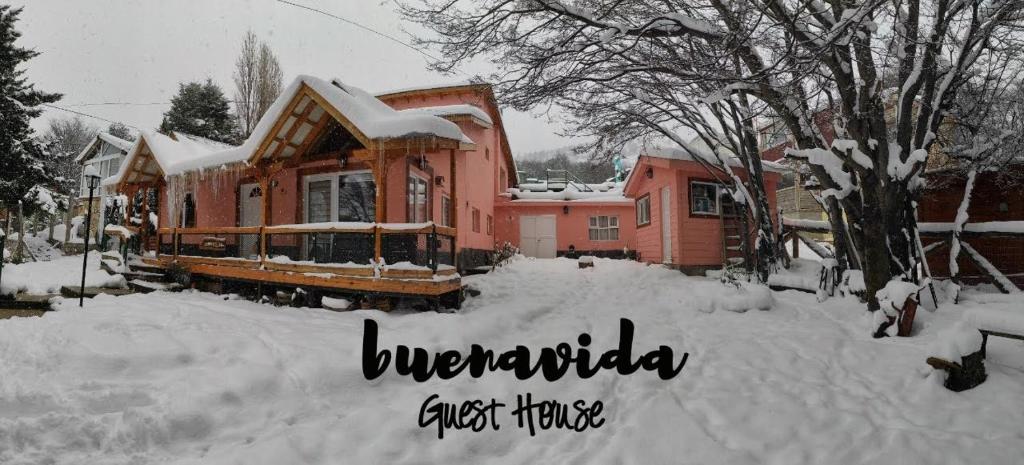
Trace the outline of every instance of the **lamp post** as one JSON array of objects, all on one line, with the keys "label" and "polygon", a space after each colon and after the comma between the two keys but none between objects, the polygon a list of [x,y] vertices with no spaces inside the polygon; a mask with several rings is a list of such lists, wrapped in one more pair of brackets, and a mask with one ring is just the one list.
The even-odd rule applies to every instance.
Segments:
[{"label": "lamp post", "polygon": [[100,176],[98,170],[91,164],[85,167],[83,174],[89,189],[89,195],[86,212],[86,233],[84,241],[84,247],[82,273],[80,292],[80,299],[79,306],[82,307],[84,303],[84,294],[86,273],[88,257],[91,221],[91,212],[94,193],[99,184]]}]

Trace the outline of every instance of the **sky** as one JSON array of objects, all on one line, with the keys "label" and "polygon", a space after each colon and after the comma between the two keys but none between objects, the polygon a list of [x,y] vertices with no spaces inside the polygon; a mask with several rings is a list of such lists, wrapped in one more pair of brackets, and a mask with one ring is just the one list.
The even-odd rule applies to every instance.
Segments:
[{"label": "sky", "polygon": [[[274,0],[12,0],[4,3],[25,7],[17,26],[22,35],[19,44],[42,53],[26,65],[27,75],[41,90],[64,93],[60,106],[145,129],[156,128],[180,82],[213,79],[231,99],[234,87],[231,77],[244,34],[251,29],[276,52],[285,75],[285,85],[298,74],[333,77],[371,92],[468,80],[467,75],[444,76],[427,69],[427,59],[414,50],[344,22]],[[402,21],[392,0],[291,0],[346,18],[408,42],[406,30],[416,30],[417,26]],[[515,155],[567,146],[573,142],[556,134],[560,126],[544,115],[503,110],[509,141]],[[47,118],[74,116],[59,110],[49,110],[32,124],[38,130],[45,128]],[[468,74],[486,74],[493,71],[487,63],[475,63],[462,70]],[[83,117],[98,127],[107,127],[107,122]],[[134,105],[94,105],[114,102]]]}]

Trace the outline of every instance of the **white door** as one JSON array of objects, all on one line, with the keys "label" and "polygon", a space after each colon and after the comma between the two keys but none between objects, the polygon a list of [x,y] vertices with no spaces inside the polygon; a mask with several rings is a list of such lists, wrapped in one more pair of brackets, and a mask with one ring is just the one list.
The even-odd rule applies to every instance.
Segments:
[{"label": "white door", "polygon": [[[239,226],[245,227],[250,226],[259,226],[261,222],[260,214],[260,210],[262,206],[262,193],[259,188],[258,184],[241,184],[239,192],[240,211]],[[240,235],[239,240],[239,256],[242,258],[254,258],[258,253],[258,247],[259,235]]]},{"label": "white door", "polygon": [[661,189],[661,227],[663,256],[662,263],[672,263],[671,221],[671,194],[669,186]]},{"label": "white door", "polygon": [[520,236],[521,234],[520,247],[521,251],[525,256],[540,258],[555,258],[556,254],[556,217],[553,215],[543,215],[539,216],[520,216]]}]

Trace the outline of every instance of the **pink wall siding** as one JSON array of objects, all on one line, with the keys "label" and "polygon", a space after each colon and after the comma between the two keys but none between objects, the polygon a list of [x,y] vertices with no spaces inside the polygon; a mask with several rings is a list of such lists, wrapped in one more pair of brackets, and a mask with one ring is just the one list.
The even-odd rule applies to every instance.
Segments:
[{"label": "pink wall siding", "polygon": [[[708,181],[715,180],[701,166],[693,162],[675,160],[651,159],[644,157],[637,164],[634,176],[639,176],[631,181],[626,194],[637,200],[646,194],[651,196],[651,225],[636,228],[637,249],[643,262],[662,263],[661,189],[667,185],[671,190],[671,216],[672,264],[686,266],[721,265],[721,228],[719,217],[690,214],[690,181]],[[775,190],[780,177],[777,173],[766,173],[766,185],[772,217],[776,216],[776,197]],[[652,167],[653,177],[648,179],[645,174],[647,167]]]},{"label": "pink wall siding", "polygon": [[[584,203],[578,202],[511,202],[506,201],[498,203],[496,225],[496,240],[500,243],[509,242],[518,247],[520,246],[520,217],[535,215],[554,215],[556,220],[557,251],[567,251],[572,244],[579,251],[620,251],[626,248],[634,251],[636,233],[634,204],[630,202],[623,203],[605,202]],[[619,216],[619,239],[614,241],[590,241],[589,236],[589,217],[598,215]],[[569,205],[569,214],[564,213],[563,207]]]},{"label": "pink wall siding", "polygon": [[[457,123],[465,134],[476,143],[476,150],[457,154],[457,193],[458,247],[490,250],[494,248],[495,236],[487,232],[487,216],[491,217],[496,223],[495,200],[499,189],[498,174],[503,166],[509,172],[501,140],[501,132],[499,127],[484,128],[468,121],[461,121]],[[499,118],[484,93],[472,90],[453,92],[442,90],[434,93],[382,99],[395,109],[402,109],[461,104],[471,104],[487,111],[496,124]],[[475,208],[480,212],[479,231],[472,231],[472,213]],[[436,220],[440,222],[440,195],[435,193],[434,211]],[[448,154],[438,154],[437,165],[448,162]],[[450,189],[450,175],[446,175],[446,189]]]}]

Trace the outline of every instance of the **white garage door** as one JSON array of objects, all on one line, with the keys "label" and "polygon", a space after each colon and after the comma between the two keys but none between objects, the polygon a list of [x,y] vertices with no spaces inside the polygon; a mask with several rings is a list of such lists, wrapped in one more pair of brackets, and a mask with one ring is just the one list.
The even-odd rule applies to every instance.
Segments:
[{"label": "white garage door", "polygon": [[556,254],[556,219],[555,215],[543,215],[539,216],[520,216],[520,235],[521,233],[520,246],[521,251],[525,256],[540,258],[555,258]]}]

